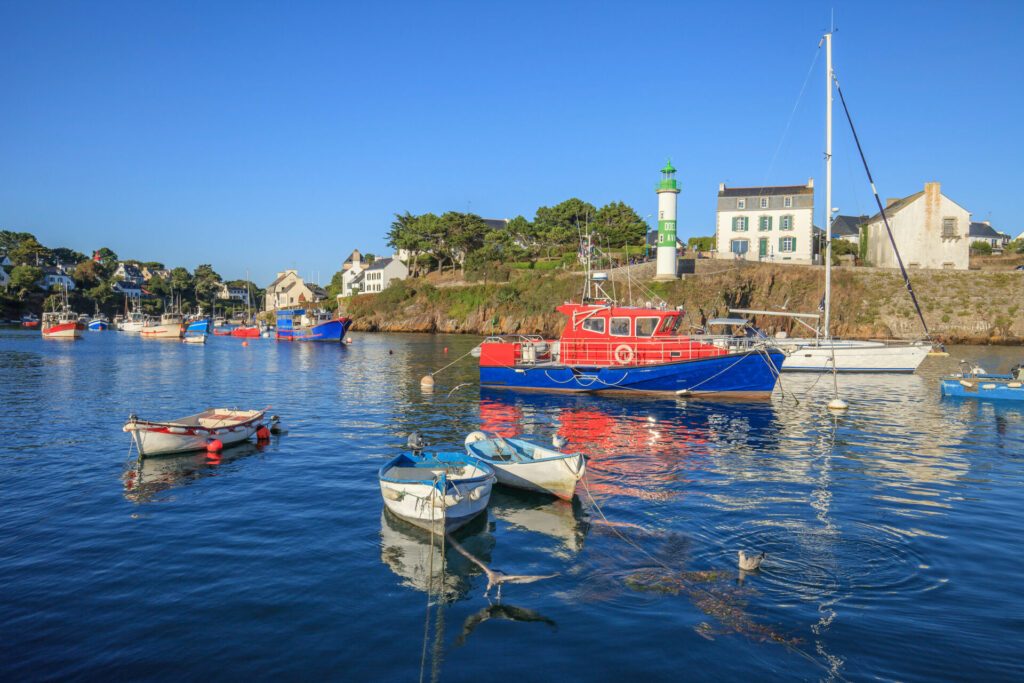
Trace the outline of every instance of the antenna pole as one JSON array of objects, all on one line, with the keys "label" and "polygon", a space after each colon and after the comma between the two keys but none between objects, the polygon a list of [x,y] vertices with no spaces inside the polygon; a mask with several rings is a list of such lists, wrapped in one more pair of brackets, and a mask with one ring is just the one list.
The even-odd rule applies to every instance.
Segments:
[{"label": "antenna pole", "polygon": [[826,146],[825,150],[826,172],[825,205],[825,238],[826,242],[825,259],[825,296],[824,319],[824,331],[826,340],[831,337],[830,324],[831,292],[832,220],[832,83],[833,75],[831,41],[832,35],[831,30],[824,35],[826,51]]}]

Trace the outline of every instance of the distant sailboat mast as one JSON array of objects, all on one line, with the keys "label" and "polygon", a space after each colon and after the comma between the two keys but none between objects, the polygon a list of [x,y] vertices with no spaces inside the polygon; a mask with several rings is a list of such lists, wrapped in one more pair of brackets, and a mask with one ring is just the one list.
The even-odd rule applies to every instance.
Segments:
[{"label": "distant sailboat mast", "polygon": [[830,322],[831,294],[832,220],[833,215],[832,202],[832,106],[833,102],[832,87],[832,81],[833,75],[831,42],[832,34],[831,30],[824,35],[826,50],[826,136],[825,159],[826,165],[825,210],[825,235],[826,247],[825,252],[824,335],[825,339],[831,339]]}]

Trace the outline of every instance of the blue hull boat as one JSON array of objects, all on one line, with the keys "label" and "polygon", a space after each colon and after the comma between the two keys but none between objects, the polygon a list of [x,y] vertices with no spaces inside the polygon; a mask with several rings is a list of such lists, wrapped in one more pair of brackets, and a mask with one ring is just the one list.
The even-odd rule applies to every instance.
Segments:
[{"label": "blue hull boat", "polygon": [[996,400],[1013,400],[1024,401],[1024,382],[1011,375],[971,375],[949,377],[941,379],[941,394],[945,397],[951,397]]},{"label": "blue hull boat", "polygon": [[89,331],[104,331],[108,329],[108,322],[103,320],[93,320],[89,322],[88,327]]},{"label": "blue hull boat", "polygon": [[326,320],[316,321],[309,325],[304,325],[302,321],[306,314],[305,309],[293,309],[291,310],[278,310],[276,316],[276,338],[280,341],[301,341],[342,342],[352,322],[348,317],[340,317]]},{"label": "blue hull boat", "polygon": [[505,367],[495,366],[480,366],[480,387],[528,389],[575,392],[646,392],[682,395],[724,395],[740,397],[766,397],[772,393],[785,356],[781,351],[765,350],[702,358],[655,365],[619,367],[612,366],[586,367],[549,364],[525,365]]}]

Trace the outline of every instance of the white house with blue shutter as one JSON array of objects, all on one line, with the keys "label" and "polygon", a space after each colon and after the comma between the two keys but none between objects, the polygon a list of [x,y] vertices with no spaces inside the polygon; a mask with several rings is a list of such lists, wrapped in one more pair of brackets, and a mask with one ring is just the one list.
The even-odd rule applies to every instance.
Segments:
[{"label": "white house with blue shutter", "polygon": [[720,183],[716,219],[716,257],[722,259],[740,259],[780,263],[813,264],[818,251],[813,220],[814,208],[814,182],[811,178],[806,185],[791,186],[740,187],[732,188]]}]

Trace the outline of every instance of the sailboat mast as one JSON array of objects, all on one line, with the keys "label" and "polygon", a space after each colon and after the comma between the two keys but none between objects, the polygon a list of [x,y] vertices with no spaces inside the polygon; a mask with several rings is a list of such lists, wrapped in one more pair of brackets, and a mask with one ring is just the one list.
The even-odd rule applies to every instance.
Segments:
[{"label": "sailboat mast", "polygon": [[826,140],[825,155],[826,167],[825,208],[826,212],[825,221],[825,238],[826,242],[825,259],[825,293],[824,316],[824,335],[826,339],[830,338],[831,281],[832,241],[832,105],[833,101],[832,86],[833,71],[832,66],[832,49],[831,44],[832,32],[825,33],[826,61]]}]

